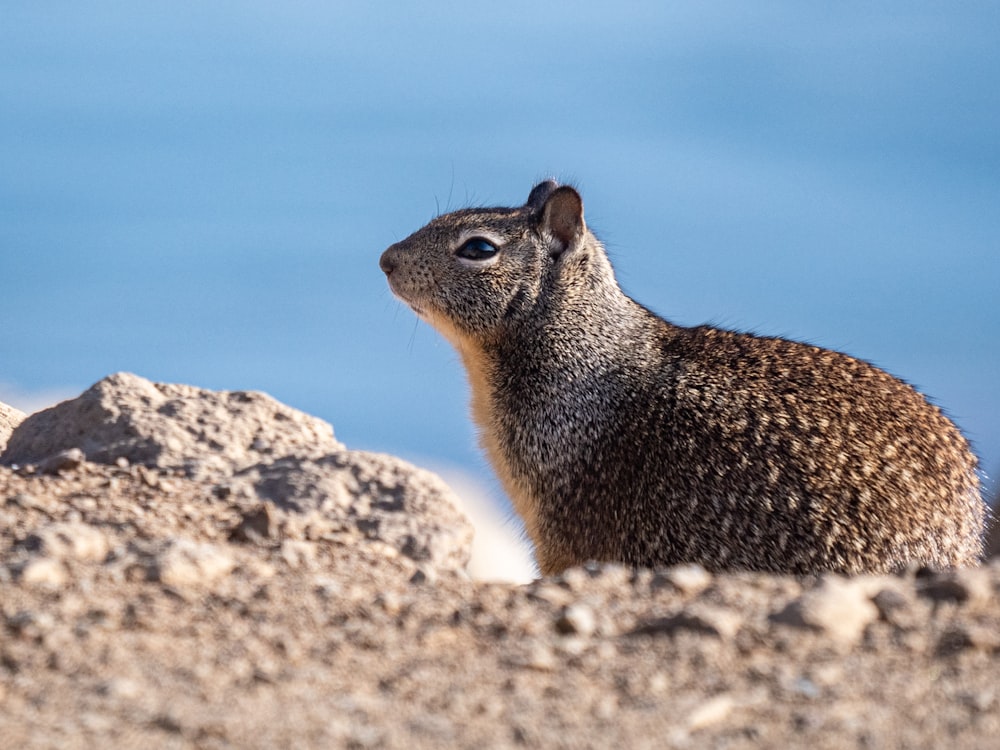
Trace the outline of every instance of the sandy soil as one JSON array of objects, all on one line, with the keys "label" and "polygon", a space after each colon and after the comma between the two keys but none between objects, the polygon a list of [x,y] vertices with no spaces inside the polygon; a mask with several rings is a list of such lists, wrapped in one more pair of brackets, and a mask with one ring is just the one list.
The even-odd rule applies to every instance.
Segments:
[{"label": "sandy soil", "polygon": [[578,569],[524,586],[474,583],[461,574],[424,567],[379,540],[332,534],[317,539],[293,524],[246,524],[257,505],[175,472],[83,462],[51,476],[0,468],[0,736],[4,747],[428,747],[994,748],[1000,735],[1000,564],[949,574],[914,573],[894,578],[798,579],[752,574],[710,575],[697,568],[634,572],[613,566]]}]

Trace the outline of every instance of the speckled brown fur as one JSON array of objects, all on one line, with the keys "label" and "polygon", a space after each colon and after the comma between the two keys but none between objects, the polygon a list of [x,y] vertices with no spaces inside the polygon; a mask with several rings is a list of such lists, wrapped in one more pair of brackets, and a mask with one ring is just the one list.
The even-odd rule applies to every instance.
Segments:
[{"label": "speckled brown fur", "polygon": [[[912,564],[946,567],[974,565],[981,555],[984,514],[974,455],[954,424],[909,385],[860,359],[805,344],[706,327],[684,328],[666,322],[622,293],[602,246],[585,225],[579,193],[549,181],[536,186],[524,208],[467,209],[442,216],[384,252],[380,262],[394,292],[454,344],[469,374],[474,418],[480,428],[482,443],[534,544],[540,568],[547,575],[589,560],[614,561],[641,567],[695,561],[711,569],[750,569],[802,573],[829,570],[849,573],[891,571]],[[485,238],[497,251],[485,258],[460,258],[460,247]]]}]

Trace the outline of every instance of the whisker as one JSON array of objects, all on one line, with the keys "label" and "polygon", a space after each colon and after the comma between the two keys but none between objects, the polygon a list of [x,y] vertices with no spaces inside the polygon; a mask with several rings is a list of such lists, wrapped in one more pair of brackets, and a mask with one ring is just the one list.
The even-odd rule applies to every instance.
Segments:
[{"label": "whisker", "polygon": [[412,355],[416,332],[419,324],[419,320],[414,320],[414,323],[408,345],[408,353]]}]

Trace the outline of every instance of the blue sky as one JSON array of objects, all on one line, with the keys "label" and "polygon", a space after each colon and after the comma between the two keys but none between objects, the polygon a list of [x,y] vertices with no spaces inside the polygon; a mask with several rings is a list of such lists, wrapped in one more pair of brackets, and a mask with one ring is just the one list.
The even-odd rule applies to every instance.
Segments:
[{"label": "blue sky", "polygon": [[590,225],[606,242],[624,288],[640,301],[679,324],[709,323],[802,339],[869,359],[929,392],[972,437],[989,473],[1000,472],[1000,10],[996,3],[852,2],[549,4],[527,3],[95,3],[7,4],[0,14],[0,251],[5,284],[0,306],[0,395],[16,401],[74,393],[115,370],[214,388],[260,390],[330,421],[347,444],[461,466],[487,477],[467,415],[465,377],[449,346],[390,296],[376,264],[380,251],[449,207],[522,203],[534,181],[550,174],[580,187]]}]

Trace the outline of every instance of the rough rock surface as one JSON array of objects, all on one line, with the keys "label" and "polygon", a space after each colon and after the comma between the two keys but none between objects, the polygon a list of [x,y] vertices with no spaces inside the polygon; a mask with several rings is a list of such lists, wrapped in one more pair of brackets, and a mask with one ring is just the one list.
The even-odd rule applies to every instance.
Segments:
[{"label": "rough rock surface", "polygon": [[154,383],[130,373],[117,373],[98,382],[81,396],[36,413],[25,419],[10,439],[1,460],[7,464],[37,464],[70,449],[80,449],[90,462],[113,463],[119,458],[159,469],[183,469],[191,476],[220,472],[231,473],[273,455],[283,455],[296,451],[310,456],[343,450],[344,446],[334,439],[331,425],[284,405],[259,392],[215,392],[184,385]]},{"label": "rough rock surface", "polygon": [[0,402],[0,453],[2,453],[13,429],[25,419],[26,415],[22,412],[6,404]]},{"label": "rough rock surface", "polygon": [[[440,527],[446,491],[433,478],[384,456],[337,450],[307,456],[292,444],[285,453],[260,454],[191,473],[187,455],[153,466],[112,459],[95,463],[90,453],[52,462],[49,469],[0,467],[0,735],[4,748],[463,747],[808,748],[995,747],[1000,731],[1000,564],[938,574],[918,570],[898,577],[801,578],[756,574],[712,575],[694,566],[655,571],[606,566],[579,568],[524,586],[472,582],[451,564],[432,566],[417,548],[452,541],[419,530]],[[40,451],[51,455],[94,447],[77,437]],[[218,424],[218,442],[226,446],[226,426]]]},{"label": "rough rock surface", "polygon": [[199,479],[219,498],[230,498],[242,515],[232,532],[237,540],[276,540],[289,527],[310,540],[335,537],[344,543],[363,541],[390,548],[433,569],[462,570],[468,559],[472,530],[447,487],[435,476],[391,456],[346,450],[335,438],[331,425],[280,403],[265,394],[252,392],[215,392],[184,385],[154,383],[132,374],[119,373],[101,380],[80,396],[26,418],[11,435],[0,462],[10,466],[29,466],[46,475],[74,470],[86,461],[133,468],[153,490],[167,488],[173,476]]},{"label": "rough rock surface", "polygon": [[391,456],[359,451],[341,451],[316,458],[305,458],[295,455],[260,463],[241,471],[228,485],[240,495],[260,498],[272,514],[303,526],[311,539],[334,535],[353,534],[380,543],[388,543],[410,559],[439,568],[462,570],[468,561],[472,535],[471,526],[456,508],[456,502],[446,485],[434,475]]}]

